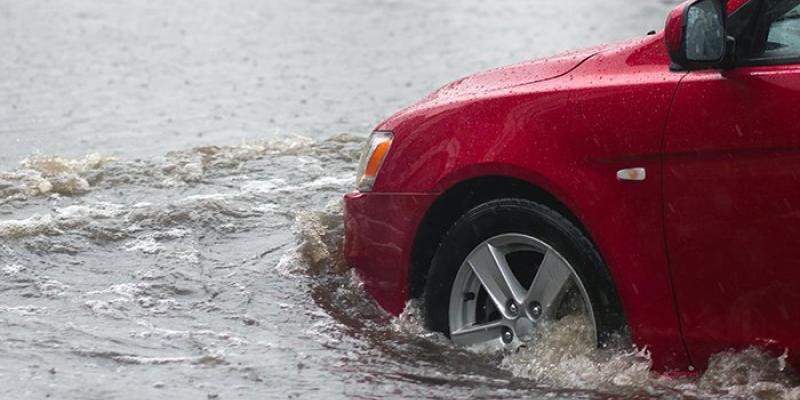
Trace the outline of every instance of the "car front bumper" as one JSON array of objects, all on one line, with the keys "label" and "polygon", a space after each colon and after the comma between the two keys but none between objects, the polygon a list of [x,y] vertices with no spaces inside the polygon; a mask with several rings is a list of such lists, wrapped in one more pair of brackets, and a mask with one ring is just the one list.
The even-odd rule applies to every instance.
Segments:
[{"label": "car front bumper", "polygon": [[389,313],[397,315],[403,311],[409,295],[409,279],[412,251],[417,230],[426,212],[435,199],[435,195],[425,194],[398,194],[353,192],[345,195],[344,200],[345,242],[345,258],[348,265],[354,268],[363,282],[368,293]]}]

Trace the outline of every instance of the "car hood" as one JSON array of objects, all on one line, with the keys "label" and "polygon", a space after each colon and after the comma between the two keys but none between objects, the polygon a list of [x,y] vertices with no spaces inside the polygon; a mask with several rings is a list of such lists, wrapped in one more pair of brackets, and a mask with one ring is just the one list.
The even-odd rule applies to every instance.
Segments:
[{"label": "car hood", "polygon": [[599,52],[606,50],[607,46],[593,48],[568,52],[544,59],[533,60],[494,69],[476,74],[451,83],[438,90],[426,98],[428,101],[479,95],[556,78],[567,74],[586,60]]},{"label": "car hood", "polygon": [[378,126],[377,130],[393,131],[400,125],[411,120],[419,121],[424,118],[422,111],[434,109],[463,101],[467,101],[490,96],[495,93],[516,87],[554,79],[567,74],[597,53],[607,50],[612,46],[605,45],[587,49],[568,52],[544,59],[533,60],[494,69],[469,76],[448,84],[411,106],[397,113]]}]

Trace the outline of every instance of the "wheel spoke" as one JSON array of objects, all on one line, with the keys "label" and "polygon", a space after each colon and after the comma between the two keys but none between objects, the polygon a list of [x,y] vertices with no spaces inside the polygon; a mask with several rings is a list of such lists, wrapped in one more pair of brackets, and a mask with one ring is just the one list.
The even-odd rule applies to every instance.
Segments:
[{"label": "wheel spoke", "polygon": [[537,302],[541,305],[543,317],[552,317],[557,310],[556,306],[568,287],[572,276],[572,271],[562,258],[552,250],[548,250],[542,262],[532,283],[526,299],[526,304],[533,302]]},{"label": "wheel spoke", "polygon": [[467,261],[470,266],[493,301],[498,309],[505,315],[509,317],[506,307],[510,299],[520,303],[525,297],[525,290],[518,281],[511,270],[504,256],[500,250],[488,243],[476,249]]},{"label": "wheel spoke", "polygon": [[466,327],[451,333],[451,339],[456,345],[465,346],[473,346],[501,340],[502,331],[504,324],[500,321],[495,321],[487,323],[481,324]]}]

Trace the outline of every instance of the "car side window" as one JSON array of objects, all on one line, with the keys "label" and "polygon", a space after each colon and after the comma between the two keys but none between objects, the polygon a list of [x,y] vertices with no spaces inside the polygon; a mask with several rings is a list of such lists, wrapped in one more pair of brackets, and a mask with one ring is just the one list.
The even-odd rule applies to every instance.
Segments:
[{"label": "car side window", "polygon": [[771,24],[769,29],[764,53],[761,57],[768,58],[791,58],[800,55],[800,6],[797,6],[785,14],[779,17]]},{"label": "car side window", "polygon": [[754,33],[755,37],[749,58],[751,62],[758,63],[778,64],[783,63],[795,63],[800,61],[800,0],[765,0],[765,6],[759,19],[758,26]]}]

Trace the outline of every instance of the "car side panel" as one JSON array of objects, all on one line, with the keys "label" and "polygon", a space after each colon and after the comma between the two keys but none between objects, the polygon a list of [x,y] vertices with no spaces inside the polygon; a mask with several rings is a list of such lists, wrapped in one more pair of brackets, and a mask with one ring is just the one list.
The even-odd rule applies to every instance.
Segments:
[{"label": "car side panel", "polygon": [[755,344],[781,353],[788,347],[790,360],[799,365],[800,333],[800,245],[800,131],[796,122],[800,100],[800,65],[739,68],[729,72],[711,71],[693,72],[681,83],[665,138],[665,218],[668,244],[684,333],[693,359],[701,369],[711,354],[731,348],[741,349]]}]

